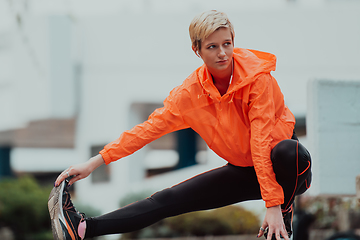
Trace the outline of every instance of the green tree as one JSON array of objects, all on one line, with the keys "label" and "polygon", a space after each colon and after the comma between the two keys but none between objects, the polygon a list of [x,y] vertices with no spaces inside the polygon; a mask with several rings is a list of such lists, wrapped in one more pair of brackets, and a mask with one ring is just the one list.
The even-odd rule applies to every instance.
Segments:
[{"label": "green tree", "polygon": [[47,202],[51,187],[45,188],[40,187],[32,177],[26,176],[18,179],[12,178],[0,180],[0,226],[6,226],[11,228],[14,232],[16,239],[32,240],[51,239],[51,231],[50,220],[47,208]]}]

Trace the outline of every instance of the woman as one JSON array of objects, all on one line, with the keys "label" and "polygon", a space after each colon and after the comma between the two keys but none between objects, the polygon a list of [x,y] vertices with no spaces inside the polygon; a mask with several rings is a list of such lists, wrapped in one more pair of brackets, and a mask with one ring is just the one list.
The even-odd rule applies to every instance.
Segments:
[{"label": "woman", "polygon": [[[308,152],[298,141],[294,131],[295,118],[284,103],[284,98],[276,81],[269,73],[275,69],[276,57],[268,53],[238,48],[234,48],[234,29],[225,13],[214,11],[207,11],[195,17],[190,25],[189,30],[193,52],[203,60],[204,64],[196,70],[179,86],[172,90],[164,102],[164,107],[156,110],[150,115],[148,120],[123,133],[117,140],[106,145],[100,154],[81,164],[70,167],[58,176],[55,186],[49,198],[49,209],[51,217],[54,237],[58,239],[81,239],[108,234],[123,233],[140,229],[164,218],[188,212],[216,208],[248,200],[263,199],[267,208],[265,217],[259,231],[258,237],[264,235],[268,239],[288,239],[291,235],[292,212],[294,197],[306,191],[311,182],[310,157]],[[205,141],[212,150],[227,161],[226,165],[198,175],[177,185],[156,193],[150,197],[110,213],[98,217],[85,219],[83,215],[77,212],[71,202],[67,187],[77,181],[86,177],[95,169],[103,164],[107,164],[129,155],[154,140],[168,133],[189,127],[196,131]]]}]

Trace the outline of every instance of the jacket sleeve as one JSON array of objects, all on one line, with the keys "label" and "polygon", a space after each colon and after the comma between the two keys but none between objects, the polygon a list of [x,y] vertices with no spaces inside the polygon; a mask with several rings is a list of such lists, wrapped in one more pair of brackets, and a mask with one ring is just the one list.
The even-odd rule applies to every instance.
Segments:
[{"label": "jacket sleeve", "polygon": [[251,128],[251,136],[250,141],[252,158],[257,176],[260,186],[262,197],[266,204],[266,207],[270,207],[282,204],[284,201],[284,196],[282,188],[277,182],[270,157],[271,151],[271,140],[272,142],[271,133],[275,124],[275,109],[273,85],[273,77],[269,74],[261,74],[251,87],[249,98],[249,117]]},{"label": "jacket sleeve", "polygon": [[155,140],[168,133],[190,127],[185,124],[181,115],[174,101],[174,89],[164,101],[164,107],[157,109],[149,116],[148,120],[134,127],[130,130],[123,132],[118,139],[106,145],[100,152],[106,164],[127,156],[142,148],[147,144]]}]

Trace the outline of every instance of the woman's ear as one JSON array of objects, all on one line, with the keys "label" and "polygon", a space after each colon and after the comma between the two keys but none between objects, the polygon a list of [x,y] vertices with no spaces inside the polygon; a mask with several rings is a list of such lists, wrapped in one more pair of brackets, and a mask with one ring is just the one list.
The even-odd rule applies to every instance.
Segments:
[{"label": "woman's ear", "polygon": [[192,49],[196,55],[200,58],[201,58],[201,57],[198,50],[195,46],[192,46]]}]

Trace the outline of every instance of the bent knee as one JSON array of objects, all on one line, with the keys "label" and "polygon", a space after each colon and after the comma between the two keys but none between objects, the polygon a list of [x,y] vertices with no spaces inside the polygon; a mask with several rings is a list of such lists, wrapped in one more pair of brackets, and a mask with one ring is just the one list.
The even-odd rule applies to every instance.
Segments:
[{"label": "bent knee", "polygon": [[291,139],[287,139],[280,142],[272,149],[271,154],[271,160],[272,160],[274,164],[276,164],[280,162],[285,161],[295,160],[297,156],[296,157],[298,145],[298,141]]},{"label": "bent knee", "polygon": [[271,153],[271,159],[273,163],[274,170],[277,168],[285,170],[286,169],[293,169],[295,166],[297,169],[300,176],[302,173],[309,172],[311,167],[311,158],[310,154],[306,148],[302,144],[296,140],[291,139],[287,139],[280,142],[274,147]]}]

